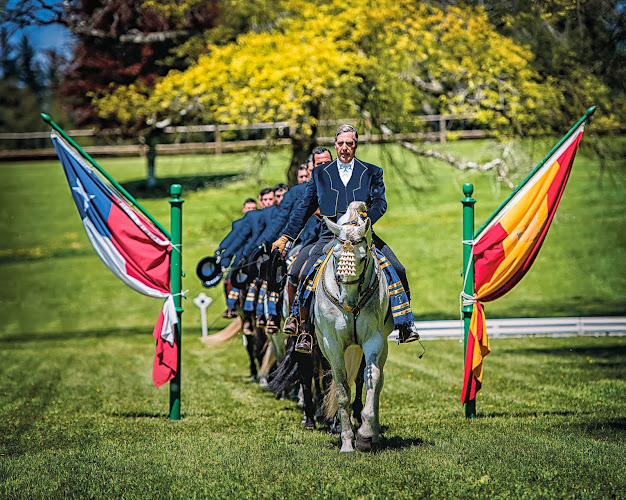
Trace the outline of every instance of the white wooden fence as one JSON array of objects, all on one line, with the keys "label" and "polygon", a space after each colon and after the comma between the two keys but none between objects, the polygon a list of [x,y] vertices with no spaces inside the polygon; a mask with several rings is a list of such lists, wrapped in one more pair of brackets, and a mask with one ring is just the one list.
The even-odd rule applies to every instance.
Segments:
[{"label": "white wooden fence", "polygon": [[[220,154],[224,152],[267,146],[270,142],[277,145],[290,145],[294,131],[288,122],[275,122],[243,125],[210,124],[206,125],[165,127],[162,133],[175,136],[173,143],[157,144],[157,154],[210,153]],[[485,130],[461,129],[450,130],[452,122],[471,121],[472,115],[448,114],[446,115],[426,115],[418,117],[420,121],[437,123],[438,130],[434,131],[405,134],[396,134],[391,137],[372,133],[370,128],[366,127],[360,138],[360,142],[371,143],[387,142],[391,140],[423,140],[445,142],[450,134],[462,139],[471,138],[481,138],[486,136]],[[49,138],[49,132],[28,132],[26,133],[0,133],[0,160],[19,159],[36,159],[57,157],[52,147],[37,148],[28,147],[12,148],[3,147],[3,141],[16,141],[23,142]],[[147,152],[147,146],[139,144],[80,145],[89,155],[100,156],[142,156]],[[121,131],[113,129],[98,132],[94,129],[66,130],[73,139],[89,137],[98,138],[102,136],[114,139]],[[248,140],[230,139],[224,135],[230,131],[238,132],[247,131],[266,131],[268,137]],[[185,134],[205,133],[212,135],[212,140],[204,142],[183,142]],[[334,127],[342,123],[358,123],[353,118],[343,120],[322,120],[319,124],[320,128]],[[332,145],[334,140],[334,136],[321,136],[317,138],[319,145]]]},{"label": "white wooden fence", "polygon": [[[536,318],[498,319],[486,319],[487,334],[490,339],[496,338],[519,337],[530,335],[541,336],[564,337],[588,335],[595,335],[622,336],[626,335],[626,317],[558,317]],[[464,332],[463,321],[459,320],[427,321],[417,321],[416,325],[423,340],[446,339],[463,339]],[[390,335],[388,340],[397,340],[396,335]]]}]

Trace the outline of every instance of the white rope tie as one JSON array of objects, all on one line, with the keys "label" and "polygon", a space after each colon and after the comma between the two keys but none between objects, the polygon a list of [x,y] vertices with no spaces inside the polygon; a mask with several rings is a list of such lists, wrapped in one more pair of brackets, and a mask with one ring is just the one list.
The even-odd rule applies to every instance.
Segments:
[{"label": "white rope tie", "polygon": [[[473,261],[473,251],[467,264],[467,268],[463,270],[463,287],[460,293],[459,298],[459,307],[460,319],[463,324],[463,309],[464,307],[472,305],[477,302],[476,299],[476,295],[470,295],[464,292],[467,282],[469,269]],[[462,240],[462,245],[471,245],[473,248],[475,241],[473,240]],[[460,342],[463,342],[464,333],[461,338]]]},{"label": "white rope tie", "polygon": [[171,245],[172,249],[176,250],[178,253],[182,255],[181,248],[182,248],[182,244],[178,244],[176,245],[173,244]]},{"label": "white rope tie", "polygon": [[176,294],[172,294],[172,297],[181,296],[186,299],[187,298],[186,295],[189,291],[189,289],[186,290]]}]

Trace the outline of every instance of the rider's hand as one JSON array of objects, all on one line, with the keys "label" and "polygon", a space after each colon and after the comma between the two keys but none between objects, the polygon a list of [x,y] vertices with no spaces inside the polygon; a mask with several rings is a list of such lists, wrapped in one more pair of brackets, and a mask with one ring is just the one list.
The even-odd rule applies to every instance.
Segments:
[{"label": "rider's hand", "polygon": [[282,253],[284,250],[286,245],[289,240],[289,239],[286,235],[282,235],[281,237],[272,244],[272,250],[278,249]]}]

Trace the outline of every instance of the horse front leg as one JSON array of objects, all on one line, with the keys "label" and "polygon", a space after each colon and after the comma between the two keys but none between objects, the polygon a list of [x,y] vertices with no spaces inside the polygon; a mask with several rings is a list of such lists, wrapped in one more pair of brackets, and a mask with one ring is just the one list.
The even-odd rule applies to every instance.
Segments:
[{"label": "horse front leg", "polygon": [[333,371],[336,386],[335,390],[338,406],[338,410],[341,427],[341,447],[340,451],[344,453],[354,452],[354,448],[353,444],[354,436],[350,418],[350,388],[345,373],[338,374]]},{"label": "horse front leg", "polygon": [[379,438],[380,427],[379,420],[379,407],[380,395],[384,381],[383,372],[383,368],[386,358],[387,350],[386,339],[381,339],[375,338],[363,346],[364,356],[366,359],[366,366],[364,375],[366,392],[365,403],[361,414],[362,418],[362,423],[357,432],[356,447],[359,451],[370,451],[373,443],[377,442]]}]

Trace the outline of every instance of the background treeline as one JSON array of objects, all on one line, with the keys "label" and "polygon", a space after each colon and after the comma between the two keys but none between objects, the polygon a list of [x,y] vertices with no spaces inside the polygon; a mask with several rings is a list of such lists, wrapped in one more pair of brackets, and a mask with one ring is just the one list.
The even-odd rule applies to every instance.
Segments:
[{"label": "background treeline", "polygon": [[[40,130],[39,110],[51,111],[60,124],[120,129],[120,134],[154,147],[166,125],[287,121],[292,124],[293,151],[290,174],[317,143],[319,121],[325,118],[353,117],[377,132],[413,132],[424,126],[416,117],[426,114],[462,113],[472,115],[474,127],[490,130],[503,139],[557,133],[567,128],[591,105],[598,106],[593,129],[605,133],[622,133],[626,124],[626,2],[615,0],[561,0],[500,2],[479,0],[418,2],[400,0],[392,6],[376,1],[365,6],[347,6],[337,0],[281,0],[241,2],[237,0],[73,0],[48,4],[31,0],[14,5],[5,3],[0,9],[3,28],[1,38],[0,131]],[[71,30],[73,42],[69,61],[52,50],[36,58],[28,38],[11,36],[30,24],[60,24]]]}]

